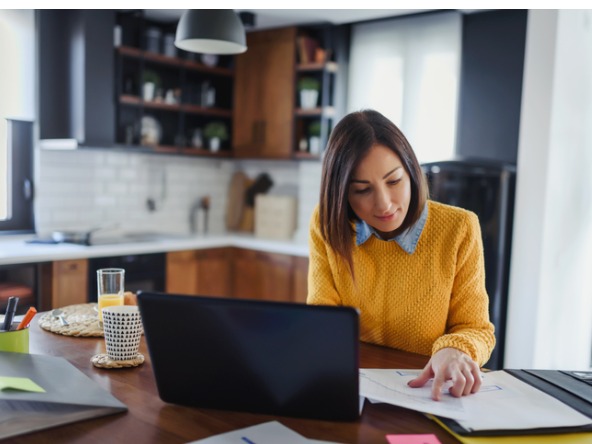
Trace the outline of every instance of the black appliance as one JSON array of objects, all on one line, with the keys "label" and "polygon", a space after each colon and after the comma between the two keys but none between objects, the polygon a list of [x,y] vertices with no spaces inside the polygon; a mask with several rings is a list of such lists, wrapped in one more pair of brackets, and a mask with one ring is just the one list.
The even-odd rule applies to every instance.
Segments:
[{"label": "black appliance", "polygon": [[15,296],[19,297],[16,314],[18,315],[26,313],[29,307],[35,307],[40,312],[42,308],[38,302],[40,275],[40,268],[39,264],[33,263],[27,263],[25,264],[9,264],[0,266],[0,313],[5,313],[8,300],[11,296]]},{"label": "black appliance", "polygon": [[516,168],[514,164],[491,160],[456,159],[422,164],[428,180],[430,195],[432,200],[464,208],[473,211],[479,217],[483,240],[486,280],[486,287],[489,297],[489,309],[491,321],[494,325],[497,344],[489,360],[484,366],[491,369],[503,369],[508,292],[510,258],[515,189]]},{"label": "black appliance", "polygon": [[149,254],[142,254],[119,256],[93,258],[89,259],[88,275],[88,287],[89,302],[97,302],[97,281],[96,270],[103,268],[121,268],[125,269],[125,290],[134,292],[135,293],[140,290],[145,291],[155,291],[164,292],[166,283],[166,253],[153,253]]}]

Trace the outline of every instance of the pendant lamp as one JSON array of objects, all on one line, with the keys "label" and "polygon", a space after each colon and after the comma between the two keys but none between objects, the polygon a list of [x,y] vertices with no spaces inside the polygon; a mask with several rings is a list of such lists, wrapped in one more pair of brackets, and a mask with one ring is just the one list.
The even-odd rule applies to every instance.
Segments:
[{"label": "pendant lamp", "polygon": [[245,29],[238,15],[232,9],[223,9],[219,10],[213,9],[192,9],[184,12],[179,21],[176,32],[175,46],[186,51],[207,54],[216,54],[221,55],[242,53],[247,51]]}]

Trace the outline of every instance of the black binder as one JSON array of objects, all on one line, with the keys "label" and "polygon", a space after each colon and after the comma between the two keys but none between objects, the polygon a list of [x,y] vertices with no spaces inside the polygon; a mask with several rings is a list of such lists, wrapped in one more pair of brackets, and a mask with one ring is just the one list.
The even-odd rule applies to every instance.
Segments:
[{"label": "black binder", "polygon": [[[504,369],[503,371],[557,399],[584,415],[592,419],[592,371],[531,370]],[[467,430],[453,419],[438,417],[438,420],[456,434],[467,436],[493,436],[550,434],[584,432],[592,432],[592,424],[576,427],[562,427],[510,430],[485,430],[473,431]]]}]

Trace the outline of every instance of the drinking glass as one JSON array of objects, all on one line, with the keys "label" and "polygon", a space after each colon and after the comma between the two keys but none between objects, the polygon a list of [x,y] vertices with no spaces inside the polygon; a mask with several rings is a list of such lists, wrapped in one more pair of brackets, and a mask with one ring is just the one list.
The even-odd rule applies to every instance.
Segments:
[{"label": "drinking glass", "polygon": [[98,299],[98,316],[100,328],[103,328],[103,324],[102,309],[109,306],[113,306],[124,305],[124,282],[125,270],[121,268],[106,268],[97,270]]}]

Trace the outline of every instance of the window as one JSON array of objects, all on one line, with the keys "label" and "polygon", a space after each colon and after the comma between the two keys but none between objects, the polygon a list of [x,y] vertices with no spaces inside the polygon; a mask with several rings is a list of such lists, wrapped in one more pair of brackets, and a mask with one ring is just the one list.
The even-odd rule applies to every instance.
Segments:
[{"label": "window", "polygon": [[460,72],[462,18],[460,13],[452,11],[415,16],[354,25],[352,31],[349,78],[350,82],[348,101],[348,111],[372,108],[382,113],[400,127],[409,140],[420,162],[425,162],[450,159],[455,152],[456,121]]},{"label": "window", "polygon": [[34,116],[34,92],[35,60],[34,41],[35,35],[34,10],[0,10],[0,54],[2,58],[2,68],[0,72],[0,143],[0,232],[20,232],[33,230],[32,169],[33,162],[32,155],[32,120]]}]

